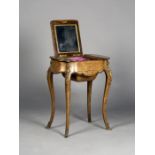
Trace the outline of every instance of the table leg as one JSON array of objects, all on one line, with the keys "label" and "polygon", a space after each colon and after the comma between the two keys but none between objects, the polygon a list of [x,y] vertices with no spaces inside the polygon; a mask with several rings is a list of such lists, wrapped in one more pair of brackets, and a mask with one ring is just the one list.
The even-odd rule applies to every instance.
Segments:
[{"label": "table leg", "polygon": [[69,133],[69,123],[70,119],[69,121],[70,111],[70,105],[71,91],[71,73],[69,72],[67,72],[65,76],[65,87],[66,101],[66,126],[65,133],[65,137],[68,137]]},{"label": "table leg", "polygon": [[50,119],[47,125],[47,128],[50,128],[54,118],[55,112],[55,98],[54,89],[53,78],[53,74],[50,70],[50,67],[47,72],[47,80],[50,93],[51,97],[51,114]]},{"label": "table leg", "polygon": [[88,122],[89,122],[93,121],[91,119],[91,102],[92,88],[92,82],[94,81],[87,81],[87,112],[88,118]]},{"label": "table leg", "polygon": [[106,81],[105,86],[103,99],[102,108],[102,112],[103,118],[106,128],[106,129],[110,129],[109,122],[108,124],[107,111],[107,103],[109,92],[112,79],[112,73],[110,69],[108,69],[104,71],[106,76]]}]

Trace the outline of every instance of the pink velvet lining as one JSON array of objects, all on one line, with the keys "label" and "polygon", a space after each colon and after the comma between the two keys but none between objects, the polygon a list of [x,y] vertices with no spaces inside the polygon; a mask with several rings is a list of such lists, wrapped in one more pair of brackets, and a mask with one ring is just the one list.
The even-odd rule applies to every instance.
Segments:
[{"label": "pink velvet lining", "polygon": [[70,59],[68,60],[75,61],[82,61],[87,60],[87,58],[81,57],[72,57],[67,59]]}]

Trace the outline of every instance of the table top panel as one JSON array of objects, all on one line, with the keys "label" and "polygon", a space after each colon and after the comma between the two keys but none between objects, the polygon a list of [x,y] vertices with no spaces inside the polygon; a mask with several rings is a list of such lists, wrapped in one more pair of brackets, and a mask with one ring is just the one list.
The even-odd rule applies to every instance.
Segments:
[{"label": "table top panel", "polygon": [[62,62],[78,62],[89,61],[93,61],[96,60],[94,61],[99,60],[109,60],[110,58],[106,56],[97,55],[93,54],[86,54],[78,56],[63,57],[49,57],[53,60],[54,60]]}]

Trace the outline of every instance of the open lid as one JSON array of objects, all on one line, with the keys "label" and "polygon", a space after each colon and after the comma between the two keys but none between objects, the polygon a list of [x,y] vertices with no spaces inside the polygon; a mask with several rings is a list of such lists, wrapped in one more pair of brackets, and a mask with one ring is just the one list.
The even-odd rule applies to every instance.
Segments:
[{"label": "open lid", "polygon": [[82,48],[80,35],[78,21],[76,20],[54,20],[50,22],[52,33],[53,42],[55,54],[55,56],[71,56],[82,55]]}]

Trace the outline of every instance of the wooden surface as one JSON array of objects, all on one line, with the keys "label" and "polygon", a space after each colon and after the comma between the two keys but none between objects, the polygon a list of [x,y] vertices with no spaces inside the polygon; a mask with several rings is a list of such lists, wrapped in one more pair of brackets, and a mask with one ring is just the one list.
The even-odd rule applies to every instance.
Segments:
[{"label": "wooden surface", "polygon": [[87,81],[87,110],[88,122],[89,122],[93,121],[91,119],[91,98],[92,94],[91,96],[92,92],[92,85],[93,81],[91,80],[92,81]]},{"label": "wooden surface", "polygon": [[102,105],[102,111],[103,119],[105,123],[106,129],[110,129],[110,128],[107,116],[107,103],[109,92],[110,87],[112,79],[112,75],[111,71],[109,67],[109,58],[107,57],[101,57],[93,56],[93,59],[88,60],[79,62],[66,61],[67,58],[61,60],[60,61],[58,57],[51,58],[51,63],[47,73],[47,77],[50,92],[51,96],[51,116],[47,126],[49,128],[53,122],[55,110],[55,99],[54,94],[53,75],[56,74],[63,74],[65,78],[65,83],[66,103],[66,122],[65,137],[68,137],[69,131],[69,122],[70,108],[71,88],[71,80],[77,81],[78,82],[87,81],[87,104],[88,122],[91,122],[91,101],[92,83],[93,81],[96,77],[98,73],[100,73],[104,72],[106,76],[106,81]]},{"label": "wooden surface", "polygon": [[[54,118],[55,110],[55,96],[54,92],[53,75],[56,74],[61,74],[64,76],[65,80],[65,84],[66,104],[66,122],[65,137],[68,137],[69,133],[69,119],[70,111],[71,89],[71,80],[78,81],[76,82],[81,82],[86,81],[87,83],[87,106],[88,122],[91,122],[91,103],[92,85],[93,81],[99,73],[100,73],[104,72],[106,76],[106,81],[102,105],[102,111],[103,119],[105,123],[106,129],[110,129],[110,127],[108,121],[106,109],[107,109],[107,103],[109,92],[110,87],[112,79],[112,75],[111,71],[109,67],[109,57],[99,55],[89,54],[83,54],[81,41],[79,28],[78,21],[76,20],[55,20],[50,22],[51,26],[53,42],[54,48],[55,56],[50,57],[51,59],[50,66],[47,73],[47,79],[51,97],[51,114],[50,119],[47,125],[47,128],[50,128]],[[80,50],[77,52],[68,51],[64,53],[59,51],[58,47],[58,43],[56,31],[56,25],[59,26],[75,25],[77,29],[78,49]],[[79,57],[78,59],[76,58],[75,60],[75,57]],[[77,59],[79,61],[74,61]]]},{"label": "wooden surface", "polygon": [[[88,59],[93,61],[94,60],[109,60],[110,58],[106,56],[97,55],[93,54],[86,54],[82,55],[78,55],[85,58],[89,58]],[[68,58],[75,57],[73,56],[65,56],[67,57],[63,56],[65,57],[59,56],[54,56],[52,57],[53,56],[49,57],[53,60],[55,60],[63,62],[74,62]],[[89,60],[84,60],[87,61]]]}]

